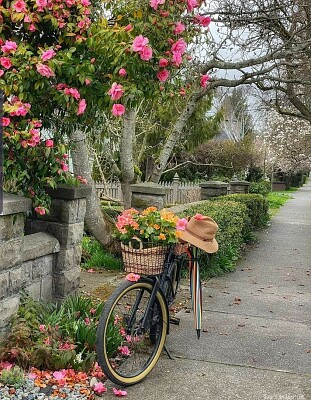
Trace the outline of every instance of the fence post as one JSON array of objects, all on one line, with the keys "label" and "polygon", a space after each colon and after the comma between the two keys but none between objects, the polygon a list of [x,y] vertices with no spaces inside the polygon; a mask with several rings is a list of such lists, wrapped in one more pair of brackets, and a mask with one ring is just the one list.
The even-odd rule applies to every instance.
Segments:
[{"label": "fence post", "polygon": [[173,199],[172,203],[174,204],[178,202],[178,194],[179,184],[180,182],[179,175],[176,173],[173,178]]}]

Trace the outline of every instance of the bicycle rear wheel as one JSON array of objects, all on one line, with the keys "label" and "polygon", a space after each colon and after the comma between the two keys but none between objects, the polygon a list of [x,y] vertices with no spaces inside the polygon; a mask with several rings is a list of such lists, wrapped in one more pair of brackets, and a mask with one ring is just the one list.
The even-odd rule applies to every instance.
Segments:
[{"label": "bicycle rear wheel", "polygon": [[[152,283],[147,281],[131,282],[126,282],[112,294],[105,304],[97,329],[97,337],[96,348],[99,363],[107,377],[113,382],[119,385],[126,386],[132,385],[138,383],[148,375],[155,365],[162,351],[165,341],[168,324],[168,314],[165,299],[160,291],[157,292],[155,300],[148,310],[148,306],[153,287]],[[148,315],[146,322],[145,327],[142,326],[143,319],[147,311]]]}]

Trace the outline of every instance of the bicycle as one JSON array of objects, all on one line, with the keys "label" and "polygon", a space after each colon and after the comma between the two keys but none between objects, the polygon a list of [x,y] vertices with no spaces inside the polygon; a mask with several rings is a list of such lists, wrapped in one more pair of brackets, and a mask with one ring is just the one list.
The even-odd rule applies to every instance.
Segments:
[{"label": "bicycle", "polygon": [[136,282],[126,281],[109,297],[103,309],[97,329],[96,349],[99,363],[106,376],[114,383],[123,386],[133,385],[141,381],[149,374],[156,364],[161,354],[163,349],[170,355],[165,346],[166,335],[169,334],[169,323],[179,324],[178,318],[170,317],[169,308],[173,303],[177,293],[181,277],[181,271],[185,258],[183,253],[177,254],[172,245],[167,252],[162,273],[154,276],[149,275],[143,276]]}]

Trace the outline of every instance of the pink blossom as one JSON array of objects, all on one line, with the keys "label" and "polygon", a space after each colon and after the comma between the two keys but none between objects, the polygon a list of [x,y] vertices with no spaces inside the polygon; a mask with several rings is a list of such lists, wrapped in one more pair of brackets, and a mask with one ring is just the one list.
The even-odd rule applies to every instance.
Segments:
[{"label": "pink blossom", "polygon": [[155,10],[157,10],[158,6],[161,5],[165,3],[165,0],[150,0],[150,6]]},{"label": "pink blossom", "polygon": [[98,393],[99,394],[100,394],[107,391],[107,389],[102,382],[99,382],[95,384],[93,388],[94,392]]},{"label": "pink blossom", "polygon": [[96,313],[96,309],[95,308],[91,308],[90,310],[90,314],[94,315]]},{"label": "pink blossom", "polygon": [[81,0],[81,4],[85,7],[87,7],[92,4],[91,3],[89,0]]},{"label": "pink blossom", "polygon": [[28,378],[31,379],[36,379],[37,377],[38,376],[34,373],[32,372],[28,374]]},{"label": "pink blossom", "polygon": [[128,347],[129,346],[119,346],[118,349],[122,355],[127,356],[131,355],[130,354],[130,351]]},{"label": "pink blossom", "polygon": [[152,57],[152,48],[151,48],[147,46],[146,46],[138,53],[140,54],[140,58],[144,61],[149,61]]},{"label": "pink blossom", "polygon": [[24,20],[25,23],[30,23],[32,21],[29,15],[25,15]]},{"label": "pink blossom", "polygon": [[[34,210],[36,210],[34,211],[41,215],[45,215],[46,211],[43,207],[39,206],[37,208],[36,206]],[[50,343],[50,341],[48,337],[44,342],[49,345]],[[33,147],[35,146],[30,146]]]},{"label": "pink blossom", "polygon": [[61,165],[61,169],[65,172],[67,172],[69,169],[68,165],[66,163],[62,162]]},{"label": "pink blossom", "polygon": [[18,0],[12,5],[12,9],[13,7],[15,11],[19,13],[27,11],[26,10],[26,3],[22,0]]},{"label": "pink blossom", "polygon": [[198,7],[198,1],[196,0],[187,0],[187,8],[189,12],[193,11],[194,9],[194,8]]},{"label": "pink blossom", "polygon": [[4,127],[9,125],[11,121],[10,118],[4,117],[2,117],[2,126]]},{"label": "pink blossom", "polygon": [[174,52],[172,58],[172,62],[177,66],[179,66],[182,62],[182,54],[179,52]]},{"label": "pink blossom", "polygon": [[36,65],[37,72],[41,75],[46,77],[49,78],[56,75],[54,73],[51,69],[51,68],[46,65],[40,63]]},{"label": "pink blossom", "polygon": [[127,31],[131,31],[133,28],[131,24],[129,24],[123,28],[125,29],[123,30]]},{"label": "pink blossom", "polygon": [[44,332],[46,330],[46,326],[44,324],[40,324],[39,327],[40,332]]},{"label": "pink blossom", "polygon": [[193,217],[197,220],[204,220],[205,218],[202,214],[198,213],[195,213],[197,214]]},{"label": "pink blossom", "polygon": [[53,373],[53,377],[58,381],[63,380],[66,376],[66,370],[64,369],[60,371],[54,371]]},{"label": "pink blossom", "polygon": [[169,71],[166,69],[164,69],[162,70],[157,73],[157,78],[160,80],[158,81],[164,82],[168,79],[169,75]]},{"label": "pink blossom", "polygon": [[1,66],[7,69],[11,68],[12,64],[11,60],[9,58],[5,57],[0,57],[0,62]]},{"label": "pink blossom", "polygon": [[13,366],[13,364],[7,361],[3,361],[1,362],[0,363],[0,370],[3,369],[7,370],[11,370]]},{"label": "pink blossom", "polygon": [[127,392],[128,391],[124,390],[113,388],[113,393],[118,397],[127,396]]},{"label": "pink blossom", "polygon": [[145,37],[141,35],[138,35],[133,41],[132,47],[133,51],[138,52],[142,51],[147,45],[149,42],[148,38]]},{"label": "pink blossom", "polygon": [[207,82],[210,80],[210,76],[207,74],[203,75],[201,75],[200,82],[201,87],[206,88],[207,86]]},{"label": "pink blossom", "polygon": [[43,7],[46,7],[47,5],[47,0],[36,0],[36,3],[39,8],[38,7],[38,11],[43,11]]},{"label": "pink blossom", "polygon": [[140,275],[138,274],[133,273],[129,273],[126,277],[127,280],[132,282],[136,282],[140,279]]},{"label": "pink blossom", "polygon": [[56,54],[56,53],[53,49],[49,49],[45,51],[44,51],[41,56],[41,59],[44,61],[46,61],[53,58]]},{"label": "pink blossom", "polygon": [[94,273],[95,271],[95,270],[91,268],[92,269],[88,269],[87,272],[90,273]]},{"label": "pink blossom", "polygon": [[1,68],[0,71],[0,77],[4,75],[4,72]]},{"label": "pink blossom", "polygon": [[114,104],[112,107],[112,114],[115,116],[122,116],[125,112],[125,107],[121,104]]},{"label": "pink blossom", "polygon": [[91,81],[90,79],[86,78],[85,79],[85,83],[86,85],[90,85]]},{"label": "pink blossom", "polygon": [[113,101],[118,100],[123,96],[124,92],[122,85],[118,84],[115,82],[114,81],[108,93]]},{"label": "pink blossom", "polygon": [[178,35],[185,31],[185,26],[182,22],[178,22],[175,24],[174,33],[176,35]]},{"label": "pink blossom", "polygon": [[119,75],[123,77],[127,75],[127,73],[125,69],[123,68],[121,68],[118,73]]},{"label": "pink blossom", "polygon": [[200,25],[204,27],[208,27],[210,25],[211,21],[211,17],[207,16],[203,16],[197,15],[199,16],[196,16],[194,21],[199,23]]},{"label": "pink blossom", "polygon": [[166,67],[169,63],[169,61],[167,59],[163,58],[162,57],[159,61],[159,66],[162,67]]},{"label": "pink blossom", "polygon": [[90,317],[89,319],[88,317],[84,319],[84,321],[86,325],[90,325]]},{"label": "pink blossom", "polygon": [[171,49],[172,53],[177,52],[182,54],[186,51],[187,45],[183,38],[180,38],[172,45]]},{"label": "pink blossom", "polygon": [[6,40],[5,44],[1,46],[1,51],[2,49],[3,53],[8,53],[12,52],[12,53],[16,51],[17,50],[17,46],[16,42],[11,41],[7,40]]},{"label": "pink blossom", "polygon": [[81,99],[79,103],[78,108],[77,115],[80,115],[84,113],[86,109],[87,104],[85,99]]},{"label": "pink blossom", "polygon": [[65,88],[64,91],[65,94],[74,98],[77,100],[80,99],[80,94],[78,90],[74,88]]},{"label": "pink blossom", "polygon": [[33,24],[31,24],[28,29],[28,30],[32,32],[36,30],[36,26]]},{"label": "pink blossom", "polygon": [[178,219],[176,224],[176,228],[177,230],[181,230],[184,231],[186,226],[188,222],[189,221],[185,218],[181,218],[183,219]]},{"label": "pink blossom", "polygon": [[48,139],[48,141],[47,139],[45,143],[46,147],[54,148],[52,147],[54,147],[54,143],[52,139]]}]

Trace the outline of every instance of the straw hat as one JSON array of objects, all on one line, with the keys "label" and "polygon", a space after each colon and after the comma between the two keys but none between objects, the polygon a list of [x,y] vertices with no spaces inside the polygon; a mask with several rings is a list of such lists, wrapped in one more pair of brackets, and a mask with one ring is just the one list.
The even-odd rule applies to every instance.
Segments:
[{"label": "straw hat", "polygon": [[214,220],[208,216],[204,216],[200,214],[196,214],[195,216],[190,219],[185,227],[185,231],[181,231],[180,239],[189,243],[209,253],[215,253],[218,249],[218,244],[215,238],[216,233],[218,229],[218,226]]}]

